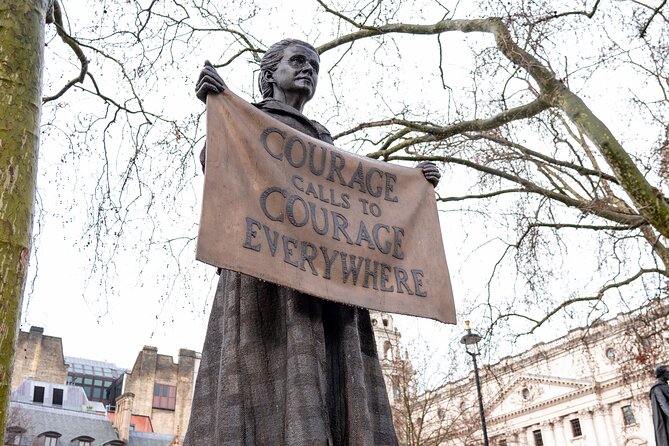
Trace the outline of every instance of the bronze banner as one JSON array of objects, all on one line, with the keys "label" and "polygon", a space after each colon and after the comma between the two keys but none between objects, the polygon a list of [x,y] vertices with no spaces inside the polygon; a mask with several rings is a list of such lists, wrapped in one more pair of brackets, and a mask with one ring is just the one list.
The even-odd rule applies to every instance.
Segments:
[{"label": "bronze banner", "polygon": [[447,323],[455,323],[455,313],[450,279],[443,246],[433,189],[420,170],[382,162],[348,153],[288,127],[226,90],[223,94],[211,95],[207,98],[207,150],[203,202],[197,247],[197,259],[212,265],[240,272],[329,300],[376,310],[426,317]]}]

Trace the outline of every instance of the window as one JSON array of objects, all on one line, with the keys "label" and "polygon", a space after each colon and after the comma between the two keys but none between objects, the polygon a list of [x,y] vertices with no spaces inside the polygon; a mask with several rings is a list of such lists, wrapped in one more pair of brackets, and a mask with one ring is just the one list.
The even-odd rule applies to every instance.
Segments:
[{"label": "window", "polygon": [[637,423],[636,422],[635,416],[632,407],[629,405],[627,405],[622,407],[621,408],[623,414],[624,424],[625,426],[629,426]]},{"label": "window", "polygon": [[570,422],[572,434],[572,437],[576,438],[582,436],[582,431],[580,423],[580,421],[577,417],[576,419],[571,419]]},{"label": "window", "polygon": [[6,442],[7,445],[21,445],[22,435],[26,430],[18,426],[12,426],[7,429]]},{"label": "window", "polygon": [[77,446],[91,446],[94,440],[92,437],[86,436],[81,436],[79,437],[74,439],[72,443],[72,445]]},{"label": "window", "polygon": [[606,356],[609,360],[613,361],[616,357],[616,353],[615,349],[611,348],[607,348],[606,351]]},{"label": "window", "polygon": [[53,388],[52,399],[52,404],[55,405],[62,405],[63,403],[63,389],[57,388]]},{"label": "window", "polygon": [[523,388],[521,392],[523,400],[527,400],[526,401],[530,399],[531,393],[530,395],[530,390],[527,388]]},{"label": "window", "polygon": [[540,429],[533,431],[534,442],[535,446],[544,446],[544,444],[541,431]]},{"label": "window", "polygon": [[507,446],[507,440],[505,439],[500,439],[498,442],[498,446]]},{"label": "window", "polygon": [[171,385],[161,384],[155,383],[154,388],[153,407],[156,408],[174,410],[176,401],[176,387]]},{"label": "window", "polygon": [[44,402],[44,398],[45,388],[42,386],[34,386],[34,391],[33,402],[42,403]]},{"label": "window", "polygon": [[401,396],[401,393],[399,388],[395,386],[393,386],[393,399],[396,401],[400,400]]},{"label": "window", "polygon": [[44,446],[58,446],[60,434],[56,432],[47,432],[43,434],[39,436],[39,437],[43,439],[43,443],[41,443]]}]

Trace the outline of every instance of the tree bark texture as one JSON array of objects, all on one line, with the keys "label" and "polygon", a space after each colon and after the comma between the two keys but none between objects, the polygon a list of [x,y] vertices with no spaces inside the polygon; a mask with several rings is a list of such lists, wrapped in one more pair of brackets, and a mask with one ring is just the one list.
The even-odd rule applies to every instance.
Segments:
[{"label": "tree bark texture", "polygon": [[41,76],[43,63],[44,31],[47,12],[50,5],[50,0],[0,0],[0,274],[2,278],[0,293],[0,440],[0,444],[4,444],[5,425],[8,412],[11,374],[30,248],[36,180],[41,102]]}]

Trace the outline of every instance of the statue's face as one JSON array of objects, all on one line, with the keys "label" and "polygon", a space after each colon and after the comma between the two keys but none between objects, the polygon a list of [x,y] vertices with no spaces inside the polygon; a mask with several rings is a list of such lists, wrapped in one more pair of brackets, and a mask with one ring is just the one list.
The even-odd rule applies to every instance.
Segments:
[{"label": "statue's face", "polygon": [[282,58],[272,76],[272,80],[275,89],[279,89],[286,93],[303,95],[307,102],[314,96],[318,80],[319,62],[319,57],[317,53],[310,49],[301,45],[295,44],[286,48]]}]

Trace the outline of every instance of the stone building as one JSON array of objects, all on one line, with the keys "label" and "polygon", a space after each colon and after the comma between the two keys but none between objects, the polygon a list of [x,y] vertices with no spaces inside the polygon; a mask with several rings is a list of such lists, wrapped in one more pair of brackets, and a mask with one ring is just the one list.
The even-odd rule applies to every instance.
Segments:
[{"label": "stone building", "polygon": [[20,386],[12,393],[5,433],[5,445],[22,446],[62,446],[66,445],[87,446],[182,446],[181,436],[147,432],[129,432],[124,439],[108,417],[105,406],[100,402],[89,401],[83,388],[79,386],[24,380]]},{"label": "stone building", "polygon": [[44,335],[44,329],[40,327],[31,327],[28,332],[19,331],[15,360],[13,367],[11,386],[12,391],[19,387],[24,380],[28,379],[60,384],[65,384],[68,370],[63,353],[62,338]]},{"label": "stone building", "polygon": [[181,349],[176,364],[171,356],[158,354],[156,347],[145,346],[139,354],[131,371],[123,373],[113,384],[109,397],[117,403],[112,417],[122,439],[127,438],[130,431],[156,432],[165,434],[180,435],[185,434],[189,420],[194,386],[200,361],[200,354],[191,350]]},{"label": "stone building", "polygon": [[[653,424],[648,392],[654,380],[654,366],[669,362],[668,340],[669,308],[665,306],[652,306],[632,313],[619,315],[612,320],[573,330],[563,337],[547,343],[540,343],[520,355],[504,358],[496,364],[482,367],[481,376],[486,420],[491,446],[634,446],[654,444]],[[476,390],[471,372],[467,378],[448,383],[429,396],[429,409],[426,418],[415,421],[423,431],[425,440],[415,444],[427,445],[469,446],[483,444]]]},{"label": "stone building", "polygon": [[[44,329],[32,326],[29,332],[19,332],[17,348],[12,377],[12,404],[18,406],[41,426],[55,412],[54,420],[63,418],[58,410],[87,413],[81,419],[88,420],[93,413],[108,420],[112,430],[120,435],[117,439],[125,444],[156,445],[178,444],[188,426],[194,385],[200,361],[200,354],[191,350],[180,349],[177,363],[171,356],[159,354],[156,347],[145,346],[139,353],[132,370],[126,371],[108,362],[63,356],[62,338],[44,335]],[[48,440],[40,439],[38,444],[48,444]],[[54,429],[63,429],[58,422]],[[23,438],[27,438],[34,432],[28,432]],[[50,410],[40,410],[46,406]]]},{"label": "stone building", "polygon": [[400,344],[401,335],[398,329],[394,325],[392,314],[372,311],[370,315],[374,333],[377,352],[380,362],[390,402],[398,401],[401,397],[401,389],[399,385],[399,376],[410,363],[401,357]]},{"label": "stone building", "polygon": [[67,383],[76,386],[83,388],[89,400],[101,402],[107,406],[113,406],[116,402],[109,396],[109,389],[113,382],[125,371],[110,362],[71,357],[66,356],[65,361],[68,368],[67,377]]}]

